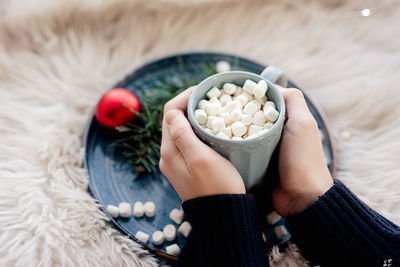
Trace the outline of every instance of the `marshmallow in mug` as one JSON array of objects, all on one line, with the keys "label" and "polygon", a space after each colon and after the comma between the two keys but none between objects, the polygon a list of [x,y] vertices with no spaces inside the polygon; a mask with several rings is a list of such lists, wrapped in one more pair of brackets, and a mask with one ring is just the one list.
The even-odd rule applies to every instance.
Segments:
[{"label": "marshmallow in mug", "polygon": [[247,78],[242,88],[232,83],[225,83],[222,89],[214,87],[209,90],[206,95],[208,100],[204,99],[199,102],[198,107],[194,113],[196,121],[208,132],[222,139],[239,140],[253,138],[263,134],[271,128],[278,118],[279,114],[273,101],[268,101],[266,94],[268,89],[268,85],[265,80],[261,80],[257,83]]}]

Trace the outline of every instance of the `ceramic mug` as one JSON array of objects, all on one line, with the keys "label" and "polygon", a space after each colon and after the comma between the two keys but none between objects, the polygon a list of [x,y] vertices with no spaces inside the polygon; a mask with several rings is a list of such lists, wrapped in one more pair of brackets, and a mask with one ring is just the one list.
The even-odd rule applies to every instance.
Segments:
[{"label": "ceramic mug", "polygon": [[[275,83],[285,87],[287,86],[287,79],[285,73],[281,70],[273,66],[269,66],[259,75],[253,73],[241,71],[232,71],[216,74],[207,78],[198,84],[191,95],[187,107],[188,118],[197,136],[204,142],[230,161],[237,169],[241,175],[247,189],[257,183],[264,175],[267,169],[272,154],[281,137],[282,129],[285,117],[285,105],[284,100],[278,89],[274,85]],[[213,87],[222,88],[224,83],[232,83],[242,87],[247,79],[257,82],[263,79],[268,83],[268,89],[266,93],[267,98],[275,103],[280,114],[272,128],[265,133],[255,138],[244,140],[227,140],[219,138],[205,131],[199,123],[195,119],[194,112],[197,108],[199,101],[206,98],[206,93]]]}]

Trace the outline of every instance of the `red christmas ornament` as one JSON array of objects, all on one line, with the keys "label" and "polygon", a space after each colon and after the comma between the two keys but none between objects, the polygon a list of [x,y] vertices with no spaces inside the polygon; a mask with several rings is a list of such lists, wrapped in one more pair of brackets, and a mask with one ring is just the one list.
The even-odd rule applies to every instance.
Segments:
[{"label": "red christmas ornament", "polygon": [[120,88],[114,88],[103,95],[99,101],[97,105],[96,111],[95,115],[99,123],[104,126],[111,128],[115,128],[123,125],[129,122],[134,120],[136,116],[132,111],[140,112],[141,108],[141,105],[139,100],[135,94],[126,89]]}]

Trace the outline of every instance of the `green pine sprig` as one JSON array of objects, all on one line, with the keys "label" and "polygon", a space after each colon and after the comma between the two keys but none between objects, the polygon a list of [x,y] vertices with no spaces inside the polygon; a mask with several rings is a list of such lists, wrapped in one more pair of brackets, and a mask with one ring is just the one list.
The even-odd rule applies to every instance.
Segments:
[{"label": "green pine sprig", "polygon": [[183,62],[180,62],[181,68],[181,72],[171,79],[162,80],[158,85],[148,89],[143,92],[143,96],[141,100],[142,106],[142,112],[138,113],[133,111],[136,115],[136,119],[131,123],[125,125],[125,130],[121,132],[118,138],[114,144],[121,147],[123,160],[128,162],[133,165],[136,171],[137,175],[144,173],[152,173],[158,170],[158,164],[160,157],[160,151],[162,131],[163,108],[166,103],[187,88],[196,84],[206,77],[216,73],[215,64],[205,64],[203,73],[200,78],[194,79],[190,78],[187,73],[183,71]]}]

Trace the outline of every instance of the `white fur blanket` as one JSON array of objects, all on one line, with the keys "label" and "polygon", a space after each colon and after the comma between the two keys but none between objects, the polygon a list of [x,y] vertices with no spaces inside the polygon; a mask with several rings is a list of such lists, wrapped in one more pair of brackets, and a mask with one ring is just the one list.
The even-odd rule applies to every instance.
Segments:
[{"label": "white fur blanket", "polygon": [[[87,191],[87,179],[82,164],[83,151],[81,147],[82,134],[90,113],[102,93],[117,80],[143,62],[170,53],[191,50],[216,50],[235,53],[280,66],[319,103],[326,112],[336,134],[339,162],[339,177],[370,206],[395,222],[400,224],[400,93],[399,88],[400,36],[397,31],[400,18],[400,3],[395,1],[356,1],[336,0],[322,1],[300,0],[272,1],[136,0],[129,1],[81,0],[12,0],[0,0],[0,266],[151,266],[159,264],[136,244],[109,226],[94,200]],[[293,265],[296,260],[285,253],[281,254],[275,249],[273,253],[275,265],[286,263]],[[352,134],[350,140],[344,141],[339,136],[344,129]],[[370,8],[372,12],[369,17],[361,17],[360,10]]]}]

